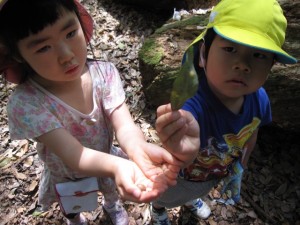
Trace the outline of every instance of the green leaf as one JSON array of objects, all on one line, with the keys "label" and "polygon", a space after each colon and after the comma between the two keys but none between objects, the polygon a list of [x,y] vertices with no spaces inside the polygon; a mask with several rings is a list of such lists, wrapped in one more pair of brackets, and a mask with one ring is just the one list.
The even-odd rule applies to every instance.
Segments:
[{"label": "green leaf", "polygon": [[183,105],[185,101],[192,97],[196,93],[198,86],[198,78],[197,73],[194,67],[193,61],[194,57],[194,51],[192,46],[187,49],[186,55],[186,59],[182,66],[181,67],[178,75],[173,84],[173,87],[171,93],[171,104],[172,110],[176,110],[180,109]]},{"label": "green leaf", "polygon": [[4,159],[0,161],[0,168],[1,168],[7,165],[11,162],[11,159],[7,157],[5,158]]}]

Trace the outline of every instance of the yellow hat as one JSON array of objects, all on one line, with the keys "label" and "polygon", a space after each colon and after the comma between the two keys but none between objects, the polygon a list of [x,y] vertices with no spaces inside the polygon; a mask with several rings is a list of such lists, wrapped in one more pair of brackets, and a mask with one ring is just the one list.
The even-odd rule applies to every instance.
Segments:
[{"label": "yellow hat", "polygon": [[282,49],[285,38],[285,33],[287,25],[287,21],[279,4],[276,0],[221,0],[213,9],[210,15],[206,30],[202,33],[193,41],[192,45],[201,40],[205,35],[207,29],[212,28],[220,36],[226,39],[234,42],[274,53],[276,56],[276,61],[286,64],[290,64],[297,63],[297,59],[291,56]]}]

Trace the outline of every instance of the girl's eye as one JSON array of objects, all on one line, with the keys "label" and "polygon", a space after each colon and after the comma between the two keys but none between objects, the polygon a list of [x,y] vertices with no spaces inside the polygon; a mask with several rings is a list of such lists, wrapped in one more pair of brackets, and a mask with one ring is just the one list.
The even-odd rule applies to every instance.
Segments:
[{"label": "girl's eye", "polygon": [[69,32],[66,37],[69,39],[70,38],[74,37],[77,31],[78,30],[74,30],[70,32]]},{"label": "girl's eye", "polygon": [[237,50],[233,47],[223,47],[223,48],[226,52],[235,53],[236,51]]},{"label": "girl's eye", "polygon": [[49,46],[45,46],[37,50],[37,53],[43,53],[48,51],[51,47]]},{"label": "girl's eye", "polygon": [[255,58],[264,59],[268,57],[264,54],[260,53],[255,53],[253,55]]}]

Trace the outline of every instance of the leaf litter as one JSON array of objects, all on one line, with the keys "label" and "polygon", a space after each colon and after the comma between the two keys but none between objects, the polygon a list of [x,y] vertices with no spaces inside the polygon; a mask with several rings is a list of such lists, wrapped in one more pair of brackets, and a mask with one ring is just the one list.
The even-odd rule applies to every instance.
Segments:
[{"label": "leaf litter", "polygon": [[[269,126],[261,129],[257,146],[249,162],[249,168],[243,176],[242,193],[241,203],[233,206],[216,203],[212,200],[221,196],[217,188],[213,189],[205,199],[212,209],[212,215],[207,220],[196,220],[185,207],[178,207],[167,210],[172,224],[201,224],[214,225],[237,224],[282,224],[287,225],[300,224],[300,173],[299,164],[300,158],[299,151],[300,147],[299,134],[284,131],[278,126]],[[142,11],[110,1],[83,0],[82,2],[94,17],[95,23],[95,37],[92,42],[95,56],[100,59],[112,61],[120,71],[127,97],[126,101],[130,108],[131,113],[135,121],[141,128],[149,142],[160,144],[154,128],[155,116],[155,110],[148,106],[143,94],[138,63],[138,51],[143,44],[143,40],[155,30],[164,19],[154,12]],[[1,100],[0,111],[0,139],[0,225],[13,224],[64,224],[58,203],[54,203],[47,212],[40,212],[37,207],[38,187],[42,166],[34,149],[34,143],[28,140],[14,141],[10,140],[5,107],[10,93],[14,90],[14,85],[0,83],[0,96]],[[123,202],[130,216],[130,224],[150,224],[150,217],[149,204],[141,203]],[[100,206],[103,199],[101,193],[98,194],[99,207],[95,211],[85,213],[91,224],[111,224],[110,220]]]}]

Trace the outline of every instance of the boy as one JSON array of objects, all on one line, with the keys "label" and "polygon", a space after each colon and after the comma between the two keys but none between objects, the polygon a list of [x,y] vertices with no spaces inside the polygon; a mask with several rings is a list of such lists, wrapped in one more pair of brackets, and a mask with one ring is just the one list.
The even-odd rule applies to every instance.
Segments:
[{"label": "boy", "polygon": [[[249,157],[255,145],[259,127],[271,122],[271,111],[269,99],[262,86],[265,82],[271,69],[275,62],[290,64],[298,62],[281,48],[284,42],[287,23],[280,6],[276,0],[223,0],[212,10],[206,30],[196,38],[189,48],[194,48],[194,65],[199,77],[199,86],[196,94],[191,98],[187,100],[180,111],[172,111],[170,105],[160,106],[157,111],[156,129],[164,147],[180,160],[193,163],[181,170],[177,185],[168,189],[160,198],[152,203],[151,210],[152,220],[154,225],[170,224],[165,207],[175,207],[185,204],[198,218],[205,218],[209,216],[210,210],[206,203],[199,198],[204,196],[224,177],[229,184],[231,177],[237,177],[235,173],[242,173],[243,168],[246,168]],[[233,189],[240,188],[240,180],[236,180]],[[199,152],[195,160],[193,154],[188,154],[195,150]],[[239,190],[237,190],[235,200],[239,201]],[[200,130],[195,127],[199,125]]]}]

